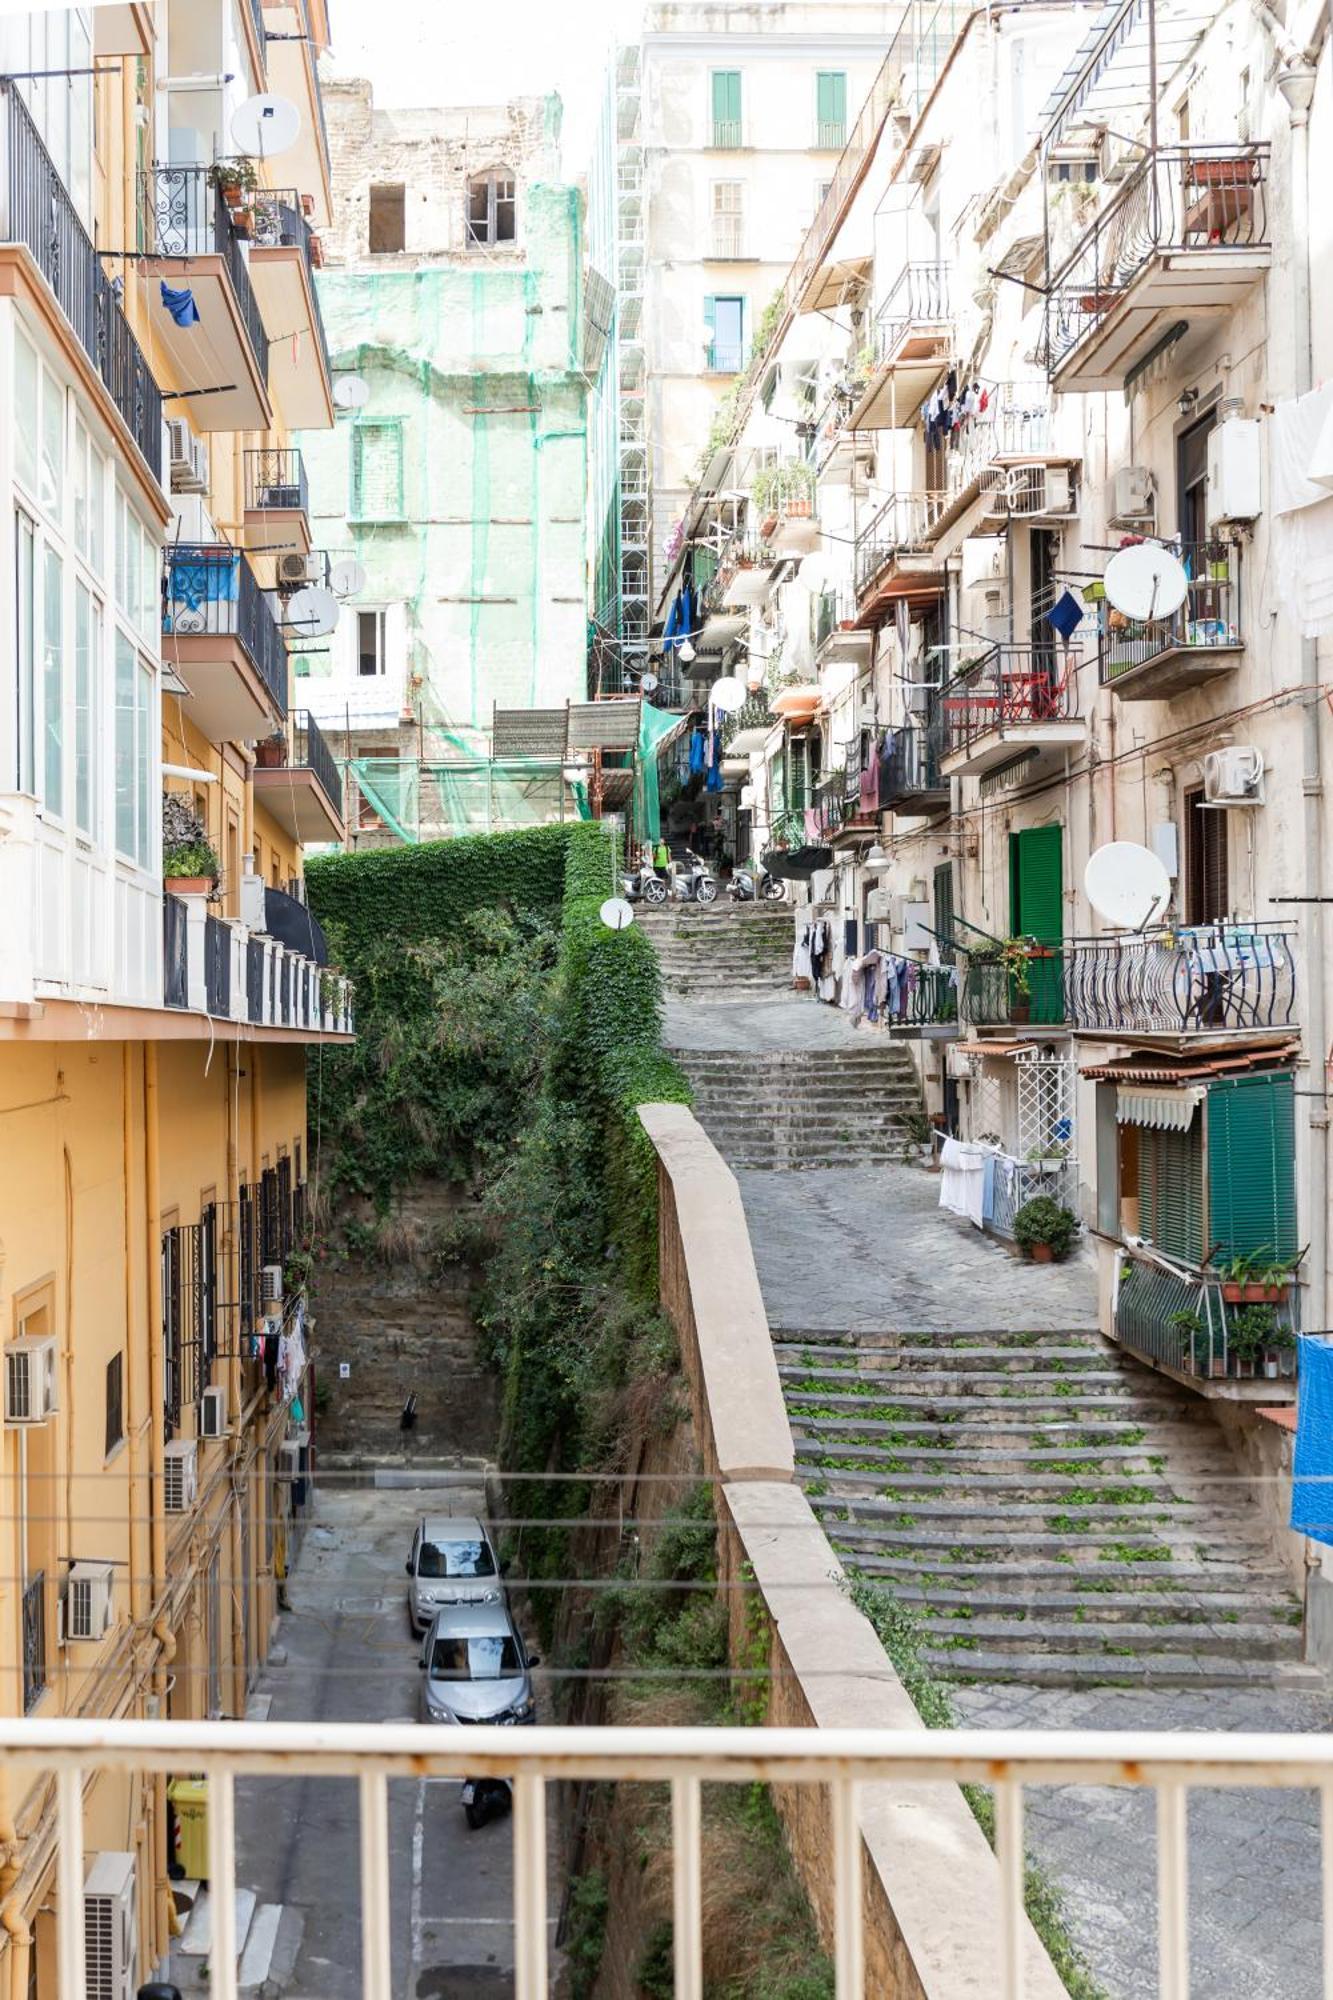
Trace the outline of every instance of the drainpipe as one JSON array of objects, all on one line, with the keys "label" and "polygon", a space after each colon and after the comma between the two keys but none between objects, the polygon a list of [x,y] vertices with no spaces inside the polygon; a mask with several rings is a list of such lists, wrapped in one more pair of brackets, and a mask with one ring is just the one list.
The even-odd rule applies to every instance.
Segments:
[{"label": "drainpipe", "polygon": [[[1327,1294],[1327,1162],[1326,1037],[1324,997],[1325,921],[1322,900],[1324,824],[1321,764],[1319,666],[1315,639],[1301,638],[1303,830],[1306,862],[1305,883],[1307,1044],[1312,1068],[1314,1093],[1306,1099],[1310,1185],[1306,1224],[1309,1241],[1311,1327],[1328,1327]],[[1280,68],[1276,80],[1288,107],[1291,135],[1290,228],[1293,305],[1295,394],[1302,395],[1311,389],[1313,375],[1309,233],[1309,112],[1316,81],[1315,66],[1304,58]]]}]

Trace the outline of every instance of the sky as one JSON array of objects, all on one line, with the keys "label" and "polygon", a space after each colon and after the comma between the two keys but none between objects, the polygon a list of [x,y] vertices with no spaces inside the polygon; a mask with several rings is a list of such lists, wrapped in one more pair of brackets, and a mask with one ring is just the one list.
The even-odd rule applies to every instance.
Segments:
[{"label": "sky", "polygon": [[636,38],[643,0],[465,0],[330,0],[334,74],[370,76],[377,103],[387,108],[409,108],[435,103],[482,104],[555,89],[564,103],[562,149],[564,174],[574,180],[586,169],[605,85],[605,61],[615,41]]}]

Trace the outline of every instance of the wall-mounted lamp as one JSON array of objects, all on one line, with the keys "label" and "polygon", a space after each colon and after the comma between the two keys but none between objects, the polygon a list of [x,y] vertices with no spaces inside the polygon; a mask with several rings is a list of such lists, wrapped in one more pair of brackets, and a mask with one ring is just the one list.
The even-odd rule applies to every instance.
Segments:
[{"label": "wall-mounted lamp", "polygon": [[1178,400],[1178,407],[1182,416],[1188,416],[1192,411],[1197,403],[1199,395],[1198,389],[1194,387],[1186,387],[1181,393]]}]

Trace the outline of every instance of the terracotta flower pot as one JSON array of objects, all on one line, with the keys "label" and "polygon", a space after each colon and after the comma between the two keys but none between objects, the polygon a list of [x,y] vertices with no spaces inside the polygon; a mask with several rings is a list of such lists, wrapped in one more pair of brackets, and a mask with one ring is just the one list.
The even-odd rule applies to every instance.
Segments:
[{"label": "terracotta flower pot", "polygon": [[164,887],[168,892],[178,895],[210,895],[214,886],[212,878],[202,877],[181,877],[164,877]]},{"label": "terracotta flower pot", "polygon": [[1036,1263],[1050,1264],[1055,1261],[1053,1249],[1049,1243],[1038,1242],[1031,1244],[1030,1251],[1031,1260]]}]

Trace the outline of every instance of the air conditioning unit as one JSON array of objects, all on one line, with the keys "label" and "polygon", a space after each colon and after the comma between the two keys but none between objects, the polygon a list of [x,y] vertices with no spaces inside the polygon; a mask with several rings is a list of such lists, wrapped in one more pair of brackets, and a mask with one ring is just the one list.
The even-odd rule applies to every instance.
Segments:
[{"label": "air conditioning unit", "polygon": [[207,492],[209,484],[209,450],[206,440],[196,437],[185,419],[169,418],[167,424],[171,490],[175,492],[201,494]]},{"label": "air conditioning unit", "polygon": [[1131,466],[1119,469],[1111,480],[1108,496],[1108,525],[1114,528],[1140,526],[1154,518],[1155,508],[1153,475],[1147,467]]},{"label": "air conditioning unit", "polygon": [[279,588],[301,588],[320,581],[323,573],[321,560],[317,556],[291,552],[278,555],[276,569]]},{"label": "air conditioning unit", "polygon": [[929,709],[932,695],[936,690],[931,684],[923,681],[908,683],[904,689],[904,701],[909,716],[920,716],[926,714]]},{"label": "air conditioning unit", "polygon": [[865,914],[867,922],[888,922],[891,927],[895,927],[893,914],[895,906],[900,900],[887,888],[876,888],[868,891],[866,897]]},{"label": "air conditioning unit", "polygon": [[174,1440],[165,1446],[163,1477],[163,1503],[165,1512],[178,1514],[188,1512],[197,1498],[198,1484],[197,1463],[198,1449],[196,1440]]},{"label": "air conditioning unit", "polygon": [[57,1410],[56,1381],[56,1344],[53,1337],[25,1335],[5,1348],[5,1420],[8,1424],[44,1424]]},{"label": "air conditioning unit", "polygon": [[222,1438],[227,1432],[227,1401],[225,1388],[217,1385],[205,1389],[201,1400],[200,1419],[200,1435],[206,1439]]},{"label": "air conditioning unit", "polygon": [[114,1572],[111,1564],[76,1561],[71,1568],[66,1582],[64,1628],[67,1642],[98,1641],[110,1628],[113,1613],[112,1594]]},{"label": "air conditioning unit", "polygon": [[261,1299],[264,1306],[279,1304],[283,1301],[283,1268],[281,1264],[266,1264],[261,1267]]},{"label": "air conditioning unit", "polygon": [[1073,479],[1069,466],[1033,465],[1012,469],[1008,475],[1006,501],[1010,515],[1021,518],[1064,518],[1074,514],[1075,504]]},{"label": "air conditioning unit", "polygon": [[1216,807],[1250,807],[1264,804],[1264,759],[1257,746],[1235,745],[1206,754],[1203,760],[1204,805]]},{"label": "air conditioning unit", "polygon": [[134,1853],[109,1851],[92,1855],[84,1886],[85,1974],[87,2000],[133,2000],[137,1967],[136,1865]]}]

